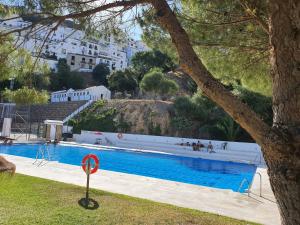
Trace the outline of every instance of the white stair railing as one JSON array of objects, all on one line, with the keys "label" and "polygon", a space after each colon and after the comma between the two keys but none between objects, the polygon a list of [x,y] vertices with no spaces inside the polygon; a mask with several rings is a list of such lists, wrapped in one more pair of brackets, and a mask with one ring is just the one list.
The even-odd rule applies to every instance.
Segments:
[{"label": "white stair railing", "polygon": [[63,123],[67,122],[69,120],[78,114],[93,103],[94,102],[93,100],[89,100],[88,102],[81,106],[68,116],[63,120]]}]

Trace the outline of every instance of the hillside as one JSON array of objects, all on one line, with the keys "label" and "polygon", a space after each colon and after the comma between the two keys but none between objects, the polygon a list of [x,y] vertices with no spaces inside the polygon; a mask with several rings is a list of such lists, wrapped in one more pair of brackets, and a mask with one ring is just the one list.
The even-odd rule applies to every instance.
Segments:
[{"label": "hillside", "polygon": [[78,132],[80,129],[87,130],[92,130],[122,132],[145,134],[166,135],[171,135],[170,122],[173,108],[173,104],[172,102],[156,100],[142,100],[116,99],[108,102],[95,102],[92,106],[85,110],[70,123],[74,125],[74,130]]},{"label": "hillside", "polygon": [[[169,134],[170,118],[171,117],[173,102],[154,100],[112,100],[106,104],[104,108],[116,108],[118,113],[116,117],[116,121],[126,121],[130,126],[130,133],[157,134],[165,135]],[[161,132],[158,131],[161,130]]]}]

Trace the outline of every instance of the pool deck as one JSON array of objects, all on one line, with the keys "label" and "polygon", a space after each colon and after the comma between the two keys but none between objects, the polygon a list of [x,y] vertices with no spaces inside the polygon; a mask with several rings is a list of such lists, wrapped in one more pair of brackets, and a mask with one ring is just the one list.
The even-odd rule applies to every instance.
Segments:
[{"label": "pool deck", "polygon": [[[259,197],[259,178],[256,174],[253,184],[251,197],[248,197],[247,194],[242,194],[228,190],[217,189],[194,185],[141,176],[102,170],[92,175],[90,186],[94,188],[116,193],[152,200],[158,202],[166,203],[178,206],[200,210],[230,217],[259,223],[269,225],[280,225],[280,218],[278,208],[271,190],[266,169],[258,168],[258,172],[262,174],[262,197]],[[7,155],[2,154],[9,160],[15,163],[17,167],[17,173],[68,183],[83,186],[85,186],[86,176],[80,167],[56,162],[49,162],[42,166],[33,165],[34,160],[29,158]]]}]

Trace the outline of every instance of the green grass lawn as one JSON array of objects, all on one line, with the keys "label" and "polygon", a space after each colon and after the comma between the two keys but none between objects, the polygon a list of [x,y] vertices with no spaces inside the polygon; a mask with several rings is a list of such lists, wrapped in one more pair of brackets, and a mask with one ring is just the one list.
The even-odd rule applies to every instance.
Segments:
[{"label": "green grass lawn", "polygon": [[128,224],[146,224],[150,225],[159,224],[168,224],[173,225],[177,224],[184,225],[199,224],[208,225],[223,225],[254,224],[247,222],[233,219],[208,213],[187,209],[126,196],[97,190],[91,190],[91,198],[95,199],[100,205],[98,209],[94,210],[86,210],[78,205],[78,200],[84,197],[85,189],[81,187],[33,177],[16,174],[13,178],[4,178],[0,179],[0,225],[31,225],[35,224],[42,225],[57,225],[61,224],[68,225],[102,225],[115,224],[119,225]]}]

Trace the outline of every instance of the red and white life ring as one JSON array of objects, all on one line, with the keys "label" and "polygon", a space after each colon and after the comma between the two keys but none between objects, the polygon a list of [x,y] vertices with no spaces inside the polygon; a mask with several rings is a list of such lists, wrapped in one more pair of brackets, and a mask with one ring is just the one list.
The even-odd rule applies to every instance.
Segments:
[{"label": "red and white life ring", "polygon": [[89,173],[90,174],[96,173],[99,167],[99,160],[97,156],[93,154],[89,154],[85,156],[82,161],[82,168],[87,174],[87,163],[89,159],[91,159],[95,162],[90,164],[94,166],[95,167],[91,167]]},{"label": "red and white life ring", "polygon": [[122,133],[118,133],[117,135],[118,139],[122,139],[123,138],[123,134]]}]

